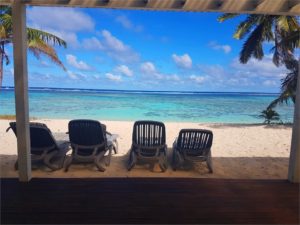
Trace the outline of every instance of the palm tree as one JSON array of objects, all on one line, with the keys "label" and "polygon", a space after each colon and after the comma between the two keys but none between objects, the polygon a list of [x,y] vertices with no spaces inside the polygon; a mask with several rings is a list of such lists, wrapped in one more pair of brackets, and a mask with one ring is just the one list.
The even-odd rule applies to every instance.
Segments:
[{"label": "palm tree", "polygon": [[[273,54],[273,60],[274,64],[278,66],[282,63],[287,59],[293,56],[294,50],[300,47],[300,40],[299,35],[300,29],[300,25],[296,16],[289,16],[267,15],[256,15],[248,15],[245,20],[240,23],[237,28],[234,34],[234,38],[239,39],[246,38],[240,53],[240,62],[244,64],[248,62],[251,57],[261,60],[264,56],[263,45],[264,42],[274,42],[274,47],[272,48]],[[239,16],[239,14],[233,14],[227,13],[219,17],[218,21],[222,22],[229,19]]]},{"label": "palm tree", "polygon": [[259,116],[260,117],[265,119],[264,123],[270,124],[271,122],[271,121],[275,120],[276,121],[280,120],[280,115],[274,110],[270,108],[269,109],[263,110]]},{"label": "palm tree", "polygon": [[[283,80],[282,78],[281,93],[278,98],[271,102],[267,109],[275,107],[279,103],[287,102],[290,98],[294,103],[296,96],[295,94],[297,85],[298,67],[298,62],[294,56],[295,49],[300,48],[300,25],[297,17],[293,16],[262,15],[248,15],[245,20],[239,24],[234,34],[234,38],[239,39],[246,38],[240,53],[240,62],[246,64],[252,56],[257,59],[262,59],[264,55],[263,46],[263,42],[274,42],[274,47],[271,49],[273,53],[273,61],[276,66],[283,64],[290,71]],[[221,22],[238,16],[240,14],[224,14],[217,19]]]},{"label": "palm tree", "polygon": [[[61,67],[65,70],[64,65],[58,57],[56,52],[53,46],[61,46],[65,47],[67,46],[65,41],[54,35],[37,29],[29,28],[28,26],[27,31],[28,49],[33,53],[35,57],[39,59],[41,55],[43,55],[49,58],[56,64]],[[12,35],[13,37],[12,28],[12,12],[11,7],[7,6],[0,6],[0,89],[2,85],[3,75],[3,64],[5,60],[6,66],[10,62],[9,58],[5,50],[5,46],[10,43],[12,43]]]}]

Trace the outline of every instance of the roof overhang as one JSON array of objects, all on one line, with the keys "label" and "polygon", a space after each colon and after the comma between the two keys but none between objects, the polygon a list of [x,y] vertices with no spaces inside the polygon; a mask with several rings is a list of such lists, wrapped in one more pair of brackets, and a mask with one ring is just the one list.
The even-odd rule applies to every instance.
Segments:
[{"label": "roof overhang", "polygon": [[300,0],[1,0],[1,4],[11,4],[15,1],[20,1],[26,5],[37,6],[53,6],[76,7],[110,8],[115,9],[128,9],[151,10],[189,11],[194,12],[218,12],[235,13],[258,14],[287,15],[300,15]]}]

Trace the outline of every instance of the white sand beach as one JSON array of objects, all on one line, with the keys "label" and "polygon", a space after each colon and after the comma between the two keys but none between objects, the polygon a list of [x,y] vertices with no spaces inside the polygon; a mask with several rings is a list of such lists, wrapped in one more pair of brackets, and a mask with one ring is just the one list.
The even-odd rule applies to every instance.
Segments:
[{"label": "white sand beach", "polygon": [[[74,178],[79,177],[178,177],[205,178],[221,178],[244,179],[286,179],[287,177],[291,137],[291,126],[283,125],[263,125],[211,124],[189,123],[165,122],[167,135],[168,155],[169,168],[166,172],[162,173],[158,165],[155,165],[152,171],[149,168],[149,164],[137,164],[131,171],[127,171],[126,166],[128,158],[128,154],[131,144],[132,129],[134,121],[100,121],[106,125],[108,131],[114,134],[118,134],[119,153],[112,155],[111,163],[105,172],[100,172],[90,165],[76,164],[71,166],[68,172],[61,170],[50,172],[47,168],[41,167],[34,169],[32,173],[33,177],[70,177]],[[214,135],[212,150],[214,173],[209,174],[205,163],[187,164],[177,171],[173,171],[171,165],[172,145],[181,128],[199,128],[212,130]],[[0,120],[0,139],[1,147],[0,151],[1,177],[17,177],[18,175],[14,168],[14,164],[17,157],[16,137],[12,131],[5,133],[6,129],[9,125],[10,120]],[[68,141],[67,130],[68,120],[50,119],[44,119],[35,121],[45,123],[49,127],[58,141]]]}]

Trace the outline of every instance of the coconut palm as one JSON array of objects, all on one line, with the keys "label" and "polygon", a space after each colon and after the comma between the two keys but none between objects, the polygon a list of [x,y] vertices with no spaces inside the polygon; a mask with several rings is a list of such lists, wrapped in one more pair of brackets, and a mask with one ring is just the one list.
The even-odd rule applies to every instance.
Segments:
[{"label": "coconut palm", "polygon": [[[300,40],[299,36],[300,30],[300,25],[298,20],[296,16],[289,16],[267,15],[252,15],[248,15],[245,20],[240,23],[237,28],[234,34],[234,38],[239,39],[246,38],[240,53],[240,62],[246,64],[252,56],[257,59],[262,59],[264,55],[263,44],[265,42],[274,42],[274,47],[272,48],[273,54],[273,60],[274,64],[278,66],[293,55],[295,49],[300,47]],[[239,16],[239,14],[231,14],[227,13],[229,14],[224,14],[219,17],[218,21],[222,22],[229,19]]]},{"label": "coconut palm", "polygon": [[[246,38],[240,53],[240,62],[246,64],[252,56],[257,59],[262,59],[264,55],[263,46],[263,42],[274,42],[274,46],[271,50],[273,51],[273,61],[276,66],[283,64],[289,71],[285,78],[282,80],[281,89],[281,93],[278,98],[271,102],[267,109],[274,107],[279,103],[287,103],[290,99],[295,103],[298,71],[298,61],[294,58],[294,50],[300,47],[300,25],[297,17],[293,16],[260,15],[248,15],[244,21],[239,24],[234,34],[234,38],[240,39]],[[221,22],[238,16],[240,14],[224,14],[217,19]]]},{"label": "coconut palm", "polygon": [[[58,57],[56,52],[53,46],[61,46],[66,47],[66,42],[58,37],[54,35],[44,31],[28,27],[27,30],[28,49],[33,53],[35,57],[39,59],[43,55],[50,59],[56,64],[61,67],[65,70],[64,65]],[[6,52],[5,47],[7,44],[12,43],[13,32],[12,31],[12,12],[11,7],[7,6],[0,6],[0,89],[2,85],[3,75],[3,64],[5,60],[6,65],[10,63],[9,57]]]},{"label": "coconut palm", "polygon": [[265,119],[264,123],[270,124],[271,122],[271,121],[275,120],[273,121],[278,121],[280,120],[280,116],[276,111],[271,108],[269,108],[267,109],[262,111],[260,115],[258,116]]}]

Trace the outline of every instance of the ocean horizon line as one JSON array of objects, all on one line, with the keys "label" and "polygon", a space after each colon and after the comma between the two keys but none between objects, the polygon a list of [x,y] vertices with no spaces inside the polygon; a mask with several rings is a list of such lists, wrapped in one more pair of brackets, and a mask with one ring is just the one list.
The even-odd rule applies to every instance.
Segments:
[{"label": "ocean horizon line", "polygon": [[[154,93],[169,94],[167,93],[174,94],[234,94],[245,94],[245,95],[249,94],[253,95],[257,94],[262,95],[277,95],[280,93],[268,92],[264,92],[252,91],[254,92],[249,91],[245,92],[241,91],[178,91],[158,90],[140,90],[132,89],[134,90],[116,89],[109,89],[79,88],[73,87],[75,88],[67,87],[28,87],[29,92],[30,91],[63,91],[76,92],[80,91],[93,92],[104,92],[109,93],[107,92],[134,93]],[[14,86],[2,86],[2,90],[14,90]]]},{"label": "ocean horizon line", "polygon": [[[276,94],[270,93],[248,92],[206,92],[162,91],[128,90],[93,89],[67,88],[29,87],[30,115],[39,118],[83,118],[93,119],[102,118],[102,120],[146,120],[200,122],[225,122],[252,123],[261,122],[262,120],[259,116],[264,109],[277,97]],[[13,114],[15,110],[14,92],[13,87],[8,87],[0,91],[0,105],[6,106],[0,108],[0,114],[7,115]],[[293,104],[287,104],[275,109],[283,122],[290,122],[293,118]]]}]

